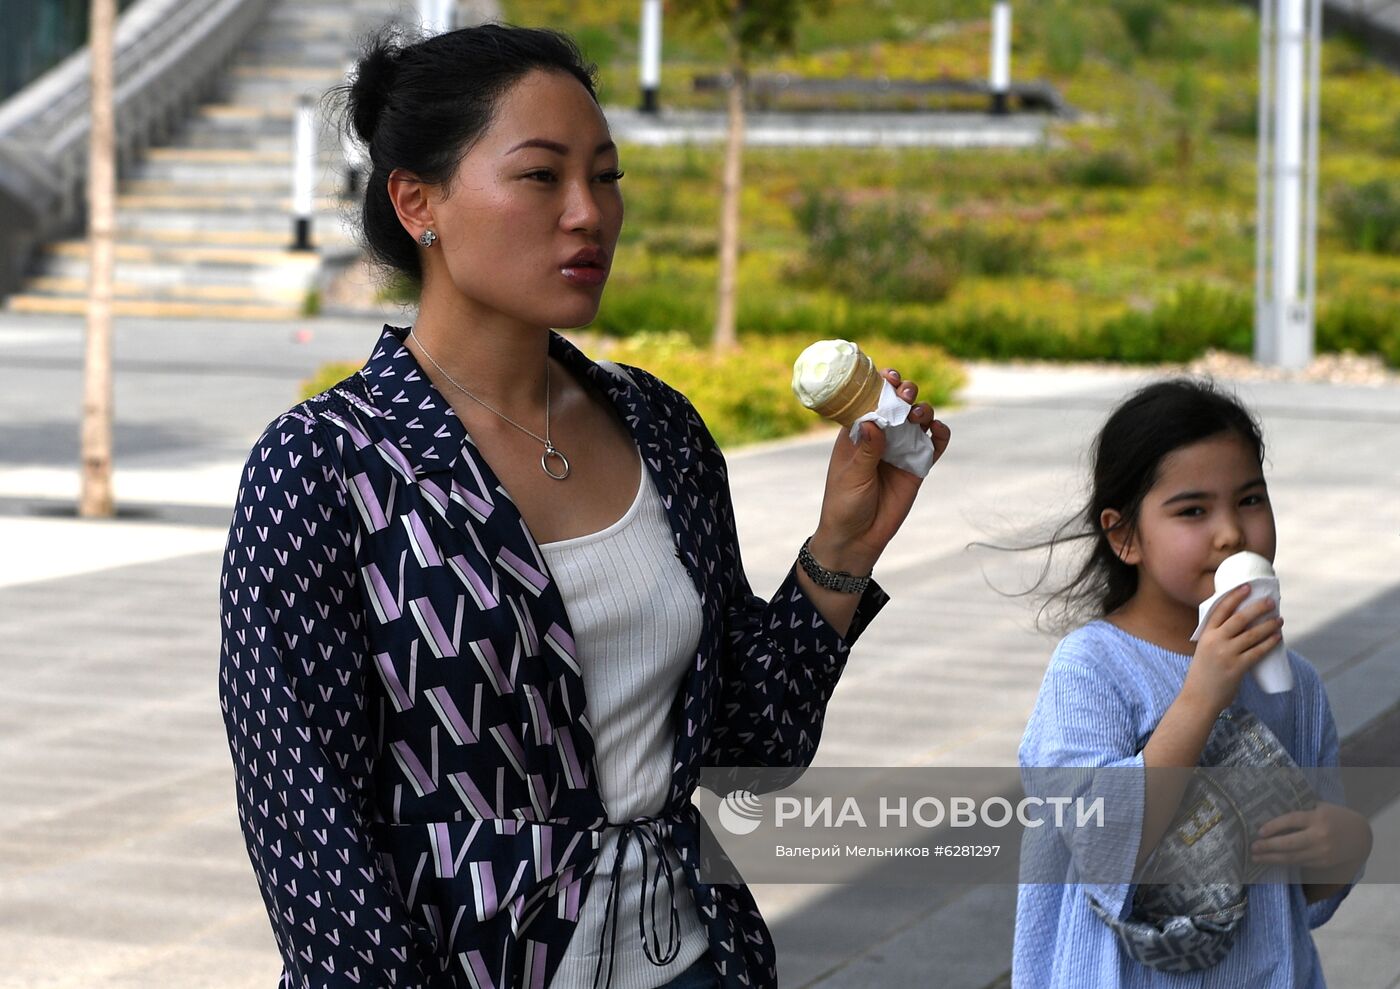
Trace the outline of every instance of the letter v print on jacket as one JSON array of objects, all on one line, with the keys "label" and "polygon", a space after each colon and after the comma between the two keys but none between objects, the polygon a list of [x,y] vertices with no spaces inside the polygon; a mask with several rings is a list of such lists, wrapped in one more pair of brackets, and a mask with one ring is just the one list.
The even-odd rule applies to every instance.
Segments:
[{"label": "letter v print on jacket", "polygon": [[[582,680],[564,603],[522,518],[447,403],[402,344],[407,329],[387,326],[362,370],[277,418],[255,444],[242,476],[222,569],[220,698],[232,754],[242,829],[284,964],[282,987],[447,987],[545,989],[566,949],[590,886],[604,822]],[[688,400],[651,375],[629,367],[627,379],[598,366],[561,336],[551,334],[550,354],[609,396],[633,437],[663,501],[677,551],[702,599],[700,646],[677,694],[672,782],[662,819],[681,861],[725,989],[776,989],[772,940],[746,886],[699,883],[696,866],[702,821],[689,799],[704,765],[808,766],[815,753],[827,704],[855,639],[888,598],[872,581],[844,641],[823,621],[789,572],[770,602],[753,595],[742,568],[724,459]]]}]

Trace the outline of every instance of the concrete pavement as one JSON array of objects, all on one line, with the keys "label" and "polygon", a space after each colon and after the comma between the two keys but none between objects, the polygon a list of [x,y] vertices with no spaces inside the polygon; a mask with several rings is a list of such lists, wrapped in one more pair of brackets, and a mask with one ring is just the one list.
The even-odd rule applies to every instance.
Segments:
[{"label": "concrete pavement", "polygon": [[[0,392],[0,672],[0,954],[0,987],[199,986],[255,989],[274,986],[279,964],[238,832],[229,763],[215,696],[218,558],[242,459],[266,422],[295,401],[298,382],[326,359],[363,360],[379,331],[373,321],[258,325],[122,323],[117,338],[117,488],[124,514],[112,523],[72,519],[82,326],[76,319],[0,317],[0,360],[10,386]],[[966,545],[1016,537],[1074,507],[1086,444],[1109,407],[1144,377],[1143,371],[1018,369],[975,365],[962,407],[947,412],[954,443],[876,574],[894,598],[855,653],[831,706],[819,766],[1009,765],[1054,640],[1033,630],[1029,606],[987,587],[1014,588],[1038,562]],[[1288,591],[1289,640],[1323,670],[1343,737],[1394,714],[1400,698],[1400,583],[1394,563],[1400,531],[1400,389],[1275,382],[1239,386],[1264,421],[1280,538],[1278,569]],[[778,939],[783,988],[933,986],[978,989],[995,982],[1008,966],[1014,887],[912,890],[763,885],[754,889]],[[771,591],[815,522],[830,435],[734,451],[731,472],[745,559],[756,591]],[[1331,986],[1345,989],[1400,987],[1399,886],[1362,887],[1318,936]],[[1400,811],[1393,805],[1377,818],[1378,837],[1400,834]]]}]

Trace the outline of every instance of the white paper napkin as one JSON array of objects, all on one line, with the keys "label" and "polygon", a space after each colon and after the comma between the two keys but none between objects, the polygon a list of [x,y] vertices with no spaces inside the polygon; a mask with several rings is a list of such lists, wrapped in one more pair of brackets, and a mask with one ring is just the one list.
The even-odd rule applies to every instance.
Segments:
[{"label": "white paper napkin", "polygon": [[[1263,660],[1254,666],[1252,671],[1259,686],[1267,693],[1282,693],[1292,690],[1294,683],[1285,643],[1281,641]],[[1237,611],[1268,597],[1278,604],[1281,600],[1279,579],[1275,578],[1261,577],[1246,581],[1250,588],[1249,596],[1237,606]],[[1210,598],[1200,604],[1198,611],[1199,622],[1190,640],[1196,642],[1203,633],[1211,615],[1223,597],[1237,588],[1239,584],[1218,589]]]},{"label": "white paper napkin", "polygon": [[861,424],[872,420],[885,432],[886,445],[882,460],[922,478],[927,476],[934,462],[934,450],[931,437],[917,424],[908,420],[913,407],[898,395],[890,382],[885,380],[877,407],[853,423],[850,430],[850,436],[853,442],[857,441]]}]

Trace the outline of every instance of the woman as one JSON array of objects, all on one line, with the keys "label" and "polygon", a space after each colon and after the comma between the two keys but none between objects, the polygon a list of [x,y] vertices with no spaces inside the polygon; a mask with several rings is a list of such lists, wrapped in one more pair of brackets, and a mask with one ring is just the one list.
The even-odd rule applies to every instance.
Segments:
[{"label": "woman", "polygon": [[[282,986],[775,987],[774,949],[748,889],[696,880],[700,820],[689,799],[703,765],[809,765],[825,708],[851,644],[887,598],[866,576],[910,509],[920,480],[879,462],[884,436],[871,424],[859,444],[836,438],[819,525],[771,603],[752,596],[742,570],[723,458],[688,401],[643,370],[596,365],[549,327],[580,327],[595,317],[623,218],[617,153],[578,50],[555,33],[484,25],[402,47],[382,39],[365,55],[349,95],[351,118],[373,162],[362,218],[370,250],[386,266],[422,283],[420,313],[411,331],[387,326],[364,369],[278,418],[255,445],[243,477],[223,570],[221,696],[236,769],[241,822],[285,965]],[[941,454],[949,434],[923,403],[912,412]],[[918,387],[886,373],[911,403]]]}]

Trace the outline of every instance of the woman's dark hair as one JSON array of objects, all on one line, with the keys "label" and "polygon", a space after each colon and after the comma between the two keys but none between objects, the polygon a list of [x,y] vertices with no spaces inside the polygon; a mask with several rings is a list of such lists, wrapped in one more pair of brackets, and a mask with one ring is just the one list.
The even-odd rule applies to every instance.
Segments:
[{"label": "woman's dark hair", "polygon": [[545,29],[530,29],[492,23],[453,31],[417,41],[406,40],[397,29],[389,28],[367,39],[351,83],[333,92],[345,103],[344,124],[367,146],[371,170],[366,182],[361,221],[365,245],[376,263],[421,285],[422,271],[417,244],[399,221],[387,191],[388,174],[399,167],[432,184],[448,184],[466,153],[491,123],[499,100],[517,82],[535,70],[565,72],[578,80],[596,101],[595,66],[587,62],[577,45],[565,34]]},{"label": "woman's dark hair", "polygon": [[[1051,627],[1064,632],[1090,618],[1103,617],[1125,604],[1137,590],[1137,568],[1120,560],[1099,521],[1105,508],[1118,510],[1122,519],[1112,528],[1130,536],[1136,527],[1145,496],[1158,479],[1162,462],[1172,453],[1188,445],[1229,432],[1246,442],[1262,466],[1266,449],[1260,428],[1252,414],[1234,397],[1226,394],[1208,379],[1177,378],[1150,384],[1123,401],[1110,415],[1095,440],[1092,451],[1092,487],[1085,507],[1057,527],[1049,539],[1017,549],[1049,549],[1039,580],[1025,593],[1045,595],[1037,620],[1052,612]],[[1068,582],[1048,592],[1040,591],[1050,571],[1052,555],[1063,543],[1089,540],[1088,555]]]}]

